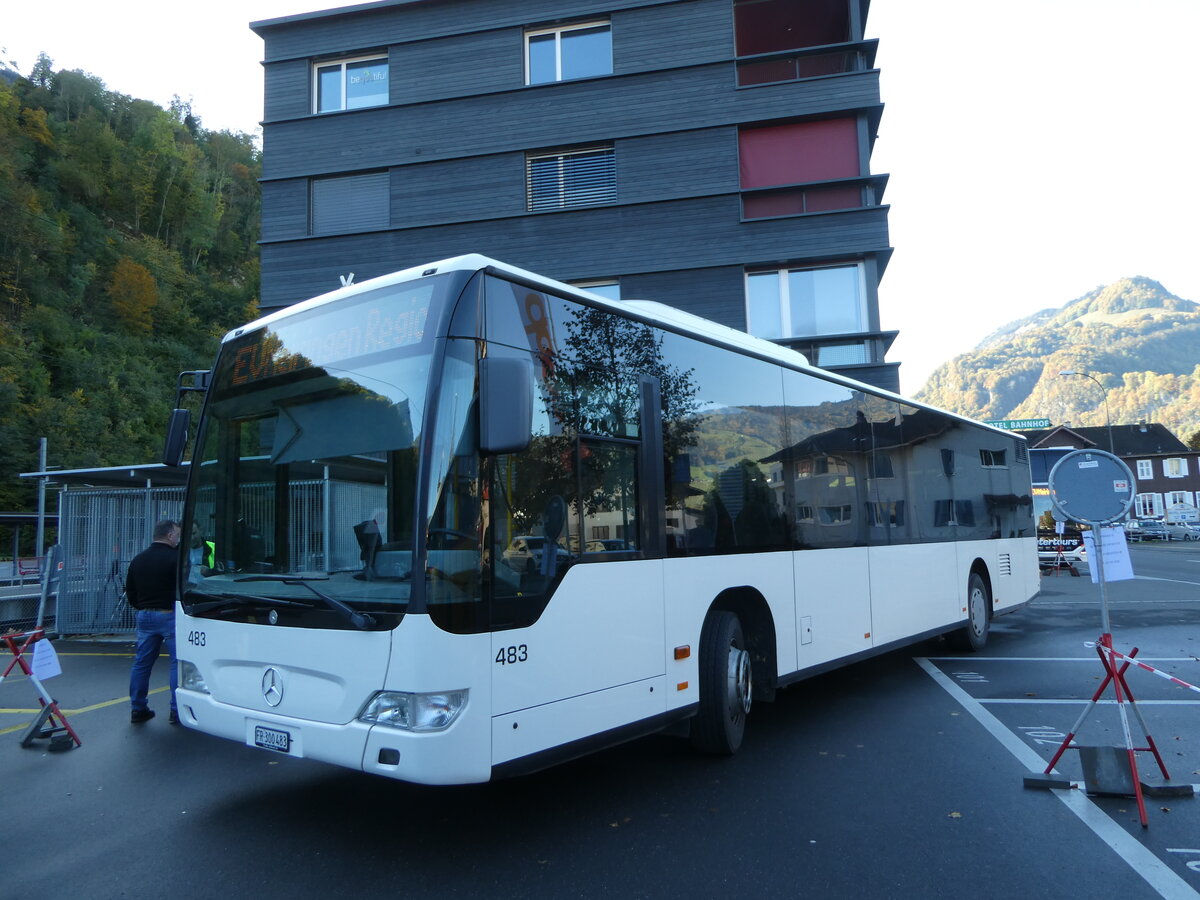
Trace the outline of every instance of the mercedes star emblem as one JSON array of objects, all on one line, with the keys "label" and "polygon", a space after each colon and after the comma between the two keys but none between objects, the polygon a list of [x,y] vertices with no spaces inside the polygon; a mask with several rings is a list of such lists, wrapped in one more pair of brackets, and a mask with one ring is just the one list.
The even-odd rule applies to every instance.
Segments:
[{"label": "mercedes star emblem", "polygon": [[262,681],[262,691],[267,704],[273,707],[278,707],[283,698],[283,686],[282,677],[279,671],[273,667],[268,667],[264,673]]}]

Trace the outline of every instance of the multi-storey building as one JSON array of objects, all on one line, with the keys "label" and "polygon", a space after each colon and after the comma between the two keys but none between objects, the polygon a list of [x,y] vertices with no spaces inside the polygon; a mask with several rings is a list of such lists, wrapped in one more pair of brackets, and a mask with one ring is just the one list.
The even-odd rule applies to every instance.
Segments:
[{"label": "multi-storey building", "polygon": [[898,364],[884,361],[895,334],[880,328],[877,289],[889,253],[884,176],[870,173],[870,157],[881,113],[874,41],[863,39],[869,0],[385,0],[345,8],[256,22],[251,26],[266,43],[261,304],[268,311],[337,287],[341,276],[364,278],[464,252],[477,252],[615,297],[653,299],[796,348],[815,363],[896,390]]}]

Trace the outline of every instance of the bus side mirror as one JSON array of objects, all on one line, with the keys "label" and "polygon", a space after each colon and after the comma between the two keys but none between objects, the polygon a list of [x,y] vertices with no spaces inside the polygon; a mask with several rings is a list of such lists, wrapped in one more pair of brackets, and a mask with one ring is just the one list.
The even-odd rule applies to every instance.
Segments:
[{"label": "bus side mirror", "polygon": [[529,447],[532,435],[533,395],[533,365],[530,359],[488,357],[479,361],[479,382],[480,448],[483,455],[521,452]]},{"label": "bus side mirror", "polygon": [[177,408],[172,411],[163,450],[162,459],[164,465],[171,467],[180,467],[187,443],[190,423],[190,413],[188,409]]}]

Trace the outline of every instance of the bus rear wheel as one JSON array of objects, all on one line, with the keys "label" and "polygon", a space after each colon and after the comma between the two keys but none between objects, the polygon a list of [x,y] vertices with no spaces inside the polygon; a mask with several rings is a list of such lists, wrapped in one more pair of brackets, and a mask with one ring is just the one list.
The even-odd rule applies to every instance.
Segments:
[{"label": "bus rear wheel", "polygon": [[983,649],[988,641],[990,626],[991,595],[984,578],[977,572],[972,572],[968,578],[967,601],[968,622],[964,627],[948,635],[949,644],[957,651],[973,652]]},{"label": "bus rear wheel", "polygon": [[708,616],[702,630],[699,663],[699,711],[692,721],[691,740],[693,747],[701,752],[717,755],[733,755],[741,745],[752,700],[752,679],[751,662],[738,615],[728,611],[714,611]]}]

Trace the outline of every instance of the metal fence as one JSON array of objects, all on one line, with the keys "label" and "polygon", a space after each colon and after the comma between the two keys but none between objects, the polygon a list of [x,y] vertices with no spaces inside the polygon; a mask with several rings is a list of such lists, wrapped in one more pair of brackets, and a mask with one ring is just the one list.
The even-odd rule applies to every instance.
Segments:
[{"label": "metal fence", "polygon": [[[67,490],[60,493],[59,516],[63,569],[59,583],[53,630],[65,634],[113,633],[132,632],[135,628],[134,612],[124,599],[124,583],[130,560],[150,544],[155,520],[181,518],[185,492],[184,487],[154,487],[134,489]],[[292,482],[288,487],[289,571],[322,569],[337,570],[357,567],[360,549],[351,528],[334,528],[334,524],[359,521],[363,510],[382,508],[387,503],[384,486],[326,479]],[[243,485],[239,504],[247,524],[262,536],[265,557],[274,556],[275,484],[263,483]],[[202,490],[196,504],[200,512],[212,504]],[[31,605],[27,616],[32,623],[40,598],[22,601]]]},{"label": "metal fence", "polygon": [[135,625],[133,611],[124,600],[124,580],[131,558],[151,544],[153,522],[166,518],[177,519],[181,517],[185,490],[182,486],[136,489],[70,490],[61,492],[59,503],[59,539],[62,550],[63,569],[59,583],[54,630],[69,634],[133,632]]}]

